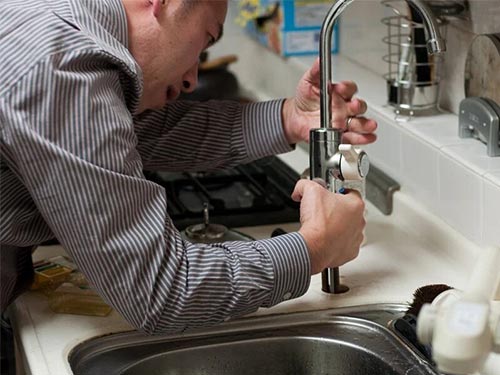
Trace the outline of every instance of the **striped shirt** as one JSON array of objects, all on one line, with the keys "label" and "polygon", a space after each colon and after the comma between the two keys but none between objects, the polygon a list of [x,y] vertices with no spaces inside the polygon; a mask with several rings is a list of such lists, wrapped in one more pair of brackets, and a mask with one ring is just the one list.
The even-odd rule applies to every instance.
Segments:
[{"label": "striped shirt", "polygon": [[58,240],[102,297],[136,328],[150,334],[180,331],[216,323],[300,296],[307,290],[310,280],[310,264],[305,242],[298,233],[252,242],[230,242],[207,245],[193,244],[182,239],[167,213],[168,198],[162,187],[144,178],[142,170],[189,171],[224,167],[291,150],[282,132],[281,113],[282,100],[243,105],[235,102],[173,102],[161,110],[134,115],[142,89],[141,71],[128,50],[126,14],[120,0],[1,0],[0,5],[0,142],[1,201],[0,244],[30,246],[54,238]]}]

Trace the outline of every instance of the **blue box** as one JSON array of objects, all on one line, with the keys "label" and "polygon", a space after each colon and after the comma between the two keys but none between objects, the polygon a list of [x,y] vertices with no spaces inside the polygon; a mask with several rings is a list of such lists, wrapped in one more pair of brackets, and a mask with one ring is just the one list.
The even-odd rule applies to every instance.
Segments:
[{"label": "blue box", "polygon": [[[334,2],[330,0],[239,0],[239,10],[236,22],[246,29],[247,33],[281,56],[315,55],[319,53],[320,30],[324,19]],[[332,42],[332,53],[338,53],[339,47],[338,22],[333,29]]]}]

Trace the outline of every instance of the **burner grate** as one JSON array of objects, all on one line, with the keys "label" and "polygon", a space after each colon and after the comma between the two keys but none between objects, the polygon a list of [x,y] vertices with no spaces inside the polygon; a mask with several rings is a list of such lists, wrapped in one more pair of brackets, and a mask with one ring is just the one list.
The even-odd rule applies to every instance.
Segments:
[{"label": "burner grate", "polygon": [[200,223],[203,219],[203,203],[208,202],[211,222],[232,227],[252,226],[299,221],[299,204],[290,198],[291,192],[300,176],[277,157],[273,156],[233,168],[211,172],[178,173],[160,172],[144,172],[147,178],[163,186],[166,191],[168,202],[167,210],[179,231],[190,225]]}]

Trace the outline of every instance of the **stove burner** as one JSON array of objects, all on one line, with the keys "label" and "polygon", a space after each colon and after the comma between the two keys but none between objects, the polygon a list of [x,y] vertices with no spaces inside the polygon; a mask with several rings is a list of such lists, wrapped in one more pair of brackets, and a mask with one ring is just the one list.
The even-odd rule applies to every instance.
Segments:
[{"label": "stove burner", "polygon": [[212,222],[230,227],[252,226],[290,222],[295,222],[299,220],[299,204],[290,198],[293,189],[300,176],[277,157],[273,156],[229,169],[211,172],[174,173],[166,172],[144,172],[147,178],[163,186],[166,190],[168,204],[167,209],[170,216],[179,230],[202,221],[204,204],[208,202]]}]

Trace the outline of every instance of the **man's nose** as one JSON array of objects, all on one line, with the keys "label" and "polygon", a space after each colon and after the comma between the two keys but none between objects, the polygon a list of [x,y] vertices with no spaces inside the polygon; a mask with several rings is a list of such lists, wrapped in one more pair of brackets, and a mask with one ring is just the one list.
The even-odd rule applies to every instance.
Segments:
[{"label": "man's nose", "polygon": [[198,70],[199,64],[198,62],[192,66],[184,75],[183,78],[182,87],[182,91],[186,93],[190,93],[194,91],[197,85],[198,81]]}]

